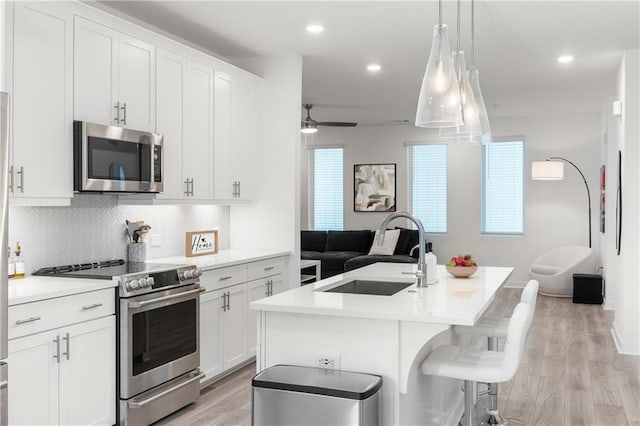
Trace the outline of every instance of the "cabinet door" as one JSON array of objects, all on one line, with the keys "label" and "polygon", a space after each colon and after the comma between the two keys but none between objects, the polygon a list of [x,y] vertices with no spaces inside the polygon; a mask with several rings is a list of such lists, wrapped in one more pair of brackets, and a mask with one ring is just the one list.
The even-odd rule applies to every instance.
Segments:
[{"label": "cabinet door", "polygon": [[247,318],[247,352],[248,356],[256,356],[257,336],[257,319],[258,311],[254,311],[249,308],[250,303],[263,298],[268,297],[268,282],[273,278],[264,278],[247,283],[247,295],[248,301],[247,305],[248,309]]},{"label": "cabinet door", "polygon": [[118,33],[111,29],[76,16],[75,21],[74,48],[74,119],[107,125],[119,125],[115,108],[117,101],[117,61]]},{"label": "cabinet door", "polygon": [[193,179],[192,189],[193,193],[191,198],[209,200],[213,199],[213,142],[214,74],[212,68],[192,61],[188,61],[187,76],[185,95],[185,105],[183,143],[183,179]]},{"label": "cabinet door", "polygon": [[272,295],[275,295],[283,292],[287,290],[288,290],[287,282],[284,280],[284,276],[282,275],[277,275],[270,278],[272,282],[271,285],[271,289]]},{"label": "cabinet door", "polygon": [[255,128],[257,119],[254,114],[255,106],[254,98],[256,94],[256,90],[250,83],[234,77],[232,88],[232,134],[231,155],[232,181],[239,183],[236,193],[235,199],[244,200],[251,200],[253,188],[253,170],[255,169],[253,147],[253,133]]},{"label": "cabinet door", "polygon": [[247,347],[246,343],[247,339],[247,288],[246,284],[235,285],[222,290],[227,292],[227,309],[224,313],[223,328],[223,364],[225,369],[235,366],[247,358]]},{"label": "cabinet door", "polygon": [[118,56],[118,99],[121,104],[120,118],[122,126],[137,130],[155,131],[155,46],[119,33]]},{"label": "cabinet door", "polygon": [[223,290],[217,290],[208,292],[201,295],[200,300],[200,369],[206,375],[205,381],[219,374],[223,371],[222,353],[222,338],[221,334],[222,326],[222,300]]},{"label": "cabinet door", "polygon": [[13,196],[17,197],[72,198],[72,105],[73,23],[71,14],[57,9],[53,3],[37,2],[32,3],[15,2],[14,18],[13,142],[13,167],[15,179],[13,189]]},{"label": "cabinet door", "polygon": [[158,49],[156,60],[156,76],[157,92],[156,96],[157,132],[164,135],[163,144],[164,157],[163,178],[164,189],[163,193],[158,195],[159,198],[176,199],[185,198],[186,186],[183,180],[182,163],[183,128],[183,99],[185,94],[184,85],[186,78],[186,58],[162,49]]},{"label": "cabinet door", "polygon": [[9,385],[8,390],[8,423],[12,425],[39,425],[58,424],[58,362],[53,356],[57,354],[55,340],[58,336],[57,331],[49,331],[15,339],[8,342],[8,362],[10,366],[8,374]]},{"label": "cabinet door", "polygon": [[105,425],[115,424],[115,379],[116,375],[115,360],[116,347],[115,342],[115,315],[102,318],[89,321],[65,328],[59,329],[61,359],[59,367],[59,408],[60,424]]},{"label": "cabinet door", "polygon": [[214,180],[214,198],[220,200],[229,200],[234,199],[234,192],[232,170],[231,153],[232,149],[233,137],[232,113],[233,109],[232,98],[232,78],[228,75],[223,73],[217,72],[215,78],[215,140],[214,171],[215,175]]}]

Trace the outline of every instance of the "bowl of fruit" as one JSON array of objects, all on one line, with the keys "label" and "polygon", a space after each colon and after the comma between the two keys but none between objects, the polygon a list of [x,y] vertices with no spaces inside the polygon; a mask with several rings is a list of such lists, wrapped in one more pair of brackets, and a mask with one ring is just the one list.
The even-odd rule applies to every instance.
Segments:
[{"label": "bowl of fruit", "polygon": [[466,278],[471,276],[476,272],[478,267],[476,262],[469,253],[464,255],[460,255],[456,257],[452,257],[450,261],[446,264],[446,268],[448,272],[452,275],[457,278]]}]

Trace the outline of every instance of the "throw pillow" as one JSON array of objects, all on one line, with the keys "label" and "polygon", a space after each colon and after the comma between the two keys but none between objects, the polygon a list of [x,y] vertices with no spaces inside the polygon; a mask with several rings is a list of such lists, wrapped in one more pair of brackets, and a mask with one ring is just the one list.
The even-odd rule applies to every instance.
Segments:
[{"label": "throw pillow", "polygon": [[387,230],[385,233],[384,240],[382,245],[378,245],[379,233],[378,229],[375,234],[374,240],[368,255],[393,255],[394,251],[400,235],[400,230]]}]

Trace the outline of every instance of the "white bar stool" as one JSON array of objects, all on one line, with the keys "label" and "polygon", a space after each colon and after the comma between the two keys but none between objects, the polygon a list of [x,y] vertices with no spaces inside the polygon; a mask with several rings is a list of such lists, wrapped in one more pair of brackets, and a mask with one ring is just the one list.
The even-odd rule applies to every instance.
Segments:
[{"label": "white bar stool", "polygon": [[[493,351],[498,351],[498,338],[505,338],[507,334],[507,330],[509,318],[486,316],[482,316],[476,325],[472,326],[455,326],[454,331],[458,334],[462,335],[488,338],[488,350]],[[498,383],[488,383],[489,387],[489,405],[486,413],[480,420],[479,425],[498,425],[503,426],[508,424],[507,419],[499,414],[498,407]],[[530,280],[527,284],[522,292],[520,302],[528,304],[531,308],[529,322],[529,326],[533,319],[537,298],[539,283],[535,280]]]},{"label": "white bar stool", "polygon": [[460,346],[446,345],[436,347],[422,364],[422,374],[447,377],[464,381],[465,405],[464,426],[476,426],[476,416],[474,402],[476,382],[493,383],[508,381],[514,376],[520,362],[530,322],[529,317],[532,308],[525,303],[519,303],[515,309],[507,327],[505,348],[503,352],[479,350]]}]

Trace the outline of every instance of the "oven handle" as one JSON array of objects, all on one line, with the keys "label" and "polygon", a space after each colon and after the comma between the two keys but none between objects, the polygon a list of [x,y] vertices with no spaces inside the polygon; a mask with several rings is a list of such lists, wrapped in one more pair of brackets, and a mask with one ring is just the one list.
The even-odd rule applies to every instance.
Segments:
[{"label": "oven handle", "polygon": [[135,309],[165,301],[180,298],[205,291],[205,287],[199,287],[199,288],[192,290],[152,299],[138,302],[132,301],[134,302],[128,302],[128,307]]},{"label": "oven handle", "polygon": [[[129,408],[139,408],[144,406],[176,390],[175,387],[166,390],[155,395],[147,399],[140,401],[129,401],[127,404]],[[192,378],[178,385],[178,387],[183,387],[188,385],[206,376],[204,373],[200,373]]]}]

